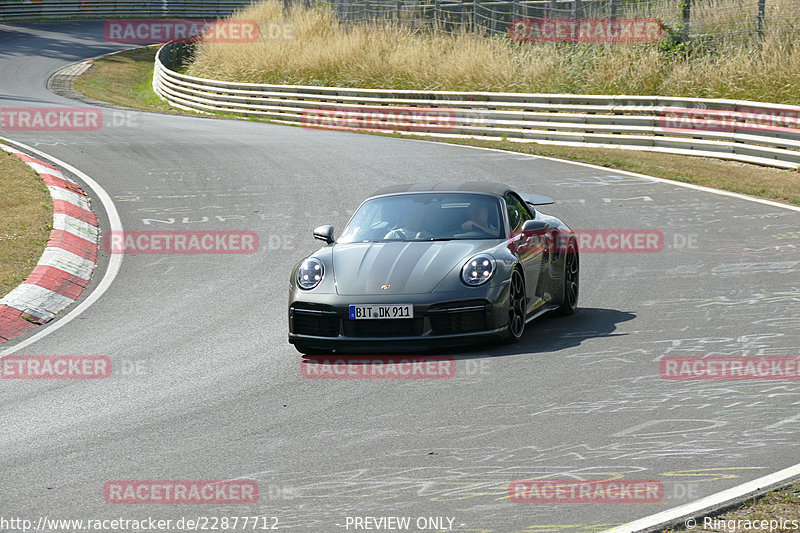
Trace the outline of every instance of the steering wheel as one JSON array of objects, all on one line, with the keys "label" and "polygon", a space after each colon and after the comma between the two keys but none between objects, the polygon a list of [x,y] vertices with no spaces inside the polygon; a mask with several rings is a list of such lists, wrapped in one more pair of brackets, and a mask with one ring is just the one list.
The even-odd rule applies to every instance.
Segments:
[{"label": "steering wheel", "polygon": [[426,240],[434,237],[432,234],[424,230],[415,233],[405,228],[396,228],[390,231],[384,236],[384,240]]}]

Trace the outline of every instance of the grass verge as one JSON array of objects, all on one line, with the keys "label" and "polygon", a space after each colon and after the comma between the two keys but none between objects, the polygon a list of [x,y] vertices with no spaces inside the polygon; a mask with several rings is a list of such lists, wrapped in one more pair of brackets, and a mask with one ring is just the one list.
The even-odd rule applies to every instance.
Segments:
[{"label": "grass verge", "polygon": [[172,112],[176,110],[159,99],[152,89],[152,78],[154,67],[154,59],[158,46],[151,46],[108,56],[94,62],[84,75],[74,80],[74,88],[81,93],[94,99],[129,108],[165,112]]},{"label": "grass verge", "polygon": [[11,154],[0,150],[0,178],[3,184],[3,195],[0,195],[0,270],[0,297],[4,296],[23,281],[35,267],[43,252],[52,228],[53,214],[52,201],[47,188],[37,174],[27,165]]},{"label": "grass verge", "polygon": [[[589,163],[616,169],[640,173],[662,178],[696,184],[800,205],[800,175],[796,172],[716,159],[627,150],[572,147],[505,141],[491,141],[472,139],[434,139],[450,143],[486,147]],[[197,114],[172,108],[158,98],[152,90],[151,83],[156,46],[121,53],[97,60],[89,71],[76,80],[75,88],[89,97],[136,109],[192,115]],[[401,135],[426,140],[433,139],[429,137]]]},{"label": "grass verge", "polygon": [[[665,530],[661,533],[685,533],[701,531],[727,533],[759,530],[774,533],[794,533],[799,529],[796,524],[800,523],[800,483],[782,489],[767,493],[763,496],[745,501],[738,507],[713,517],[695,517],[696,526],[690,529],[684,528]],[[760,524],[761,520],[779,520],[788,521],[787,527],[764,527]],[[759,522],[756,528],[751,525],[757,521]],[[732,522],[738,520],[743,521],[736,524]],[[708,521],[704,528],[704,518]],[[744,521],[749,521],[749,527]]]}]

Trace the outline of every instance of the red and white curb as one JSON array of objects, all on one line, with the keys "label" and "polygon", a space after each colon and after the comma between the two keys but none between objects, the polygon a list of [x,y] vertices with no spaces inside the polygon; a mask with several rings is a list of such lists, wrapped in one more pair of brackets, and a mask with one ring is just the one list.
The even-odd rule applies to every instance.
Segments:
[{"label": "red and white curb", "polygon": [[53,200],[54,213],[52,230],[44,252],[37,265],[24,282],[0,300],[0,344],[54,318],[56,314],[75,302],[88,285],[92,272],[96,267],[99,238],[99,227],[96,216],[92,213],[89,199],[78,184],[50,165],[6,145],[0,145],[1,149],[14,155],[34,169],[45,183]]}]

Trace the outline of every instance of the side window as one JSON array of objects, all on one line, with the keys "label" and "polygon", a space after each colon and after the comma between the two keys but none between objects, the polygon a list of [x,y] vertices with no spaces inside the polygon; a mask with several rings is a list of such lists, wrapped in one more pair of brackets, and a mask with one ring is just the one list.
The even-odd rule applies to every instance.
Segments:
[{"label": "side window", "polygon": [[512,193],[509,193],[505,195],[506,206],[507,205],[510,228],[512,232],[519,230],[526,221],[532,219],[530,213],[521,199]]}]

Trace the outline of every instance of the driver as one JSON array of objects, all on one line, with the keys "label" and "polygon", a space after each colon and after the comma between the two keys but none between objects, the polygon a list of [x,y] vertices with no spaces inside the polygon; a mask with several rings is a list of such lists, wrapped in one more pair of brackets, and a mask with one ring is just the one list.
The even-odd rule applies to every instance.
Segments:
[{"label": "driver", "polygon": [[413,205],[403,211],[400,224],[385,235],[383,239],[414,240],[428,239],[432,238],[432,234],[424,229],[423,221],[425,210],[423,206],[419,205]]},{"label": "driver", "polygon": [[469,219],[462,224],[462,230],[469,231],[478,230],[490,235],[496,236],[498,233],[498,228],[489,222],[489,209],[484,205],[474,205],[474,204],[469,207],[468,212]]}]

